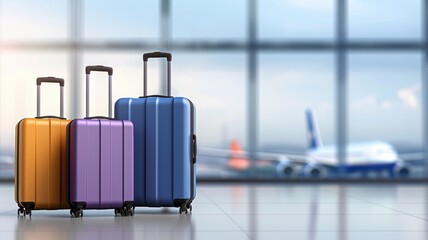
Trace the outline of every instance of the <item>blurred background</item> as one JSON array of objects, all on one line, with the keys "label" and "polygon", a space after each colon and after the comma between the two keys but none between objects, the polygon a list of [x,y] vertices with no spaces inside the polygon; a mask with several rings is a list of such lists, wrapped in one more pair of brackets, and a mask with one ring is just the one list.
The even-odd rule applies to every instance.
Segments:
[{"label": "blurred background", "polygon": [[[428,108],[428,97],[423,98],[427,53],[424,27],[428,21],[428,15],[422,11],[422,0],[347,0],[275,0],[261,1],[253,0],[217,1],[175,0],[116,1],[96,0],[0,0],[0,177],[13,179],[15,126],[21,118],[36,116],[36,78],[44,75],[65,78],[65,116],[71,119],[85,116],[84,69],[86,65],[99,64],[113,67],[113,102],[122,97],[137,97],[142,95],[142,53],[159,50],[172,52],[172,95],[190,98],[197,107],[197,131],[199,146],[197,177],[202,180],[238,179],[242,180],[267,179],[271,180],[294,179],[385,179],[424,178],[426,171],[424,157],[426,124],[422,109]],[[107,115],[107,75],[93,74],[91,85],[91,115]],[[149,61],[148,94],[166,94],[165,61]],[[59,93],[57,85],[42,85],[42,115],[59,115]]]}]

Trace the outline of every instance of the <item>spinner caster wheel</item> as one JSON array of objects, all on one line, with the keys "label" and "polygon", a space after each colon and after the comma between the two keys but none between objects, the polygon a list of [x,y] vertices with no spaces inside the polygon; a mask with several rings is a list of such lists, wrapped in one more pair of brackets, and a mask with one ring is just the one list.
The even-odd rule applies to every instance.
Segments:
[{"label": "spinner caster wheel", "polygon": [[32,212],[31,209],[25,209],[24,212],[24,216],[28,216],[31,217],[32,216]]},{"label": "spinner caster wheel", "polygon": [[81,218],[83,217],[83,211],[84,210],[80,209],[78,211],[78,217]]},{"label": "spinner caster wheel", "polygon": [[181,206],[179,209],[179,213],[182,214],[182,213],[187,214],[188,212],[188,210],[186,206]]},{"label": "spinner caster wheel", "polygon": [[84,217],[83,216],[83,210],[81,209],[73,209],[75,210],[70,210],[70,214],[75,217],[78,218]]},{"label": "spinner caster wheel", "polygon": [[118,215],[121,214],[121,209],[118,209],[118,208],[114,210],[115,217],[116,216]]},{"label": "spinner caster wheel", "polygon": [[22,216],[24,215],[24,208],[20,207],[17,211],[18,218],[20,216]]},{"label": "spinner caster wheel", "polygon": [[127,213],[126,208],[127,207],[123,207],[118,211],[120,211],[120,215],[122,216],[126,216]]},{"label": "spinner caster wheel", "polygon": [[129,216],[133,216],[133,214],[132,209],[126,209],[126,214],[124,215]]},{"label": "spinner caster wheel", "polygon": [[189,211],[192,212],[192,204],[187,204],[186,206]]},{"label": "spinner caster wheel", "polygon": [[133,207],[129,206],[127,206],[124,208],[125,216],[132,216],[134,215],[134,211]]}]

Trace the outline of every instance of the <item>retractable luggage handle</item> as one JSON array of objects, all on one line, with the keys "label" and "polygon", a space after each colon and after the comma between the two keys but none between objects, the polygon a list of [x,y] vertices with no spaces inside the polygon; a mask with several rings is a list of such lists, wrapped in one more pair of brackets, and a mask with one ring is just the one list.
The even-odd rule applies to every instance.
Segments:
[{"label": "retractable luggage handle", "polygon": [[103,72],[107,72],[108,74],[108,82],[109,80],[108,86],[109,90],[108,95],[108,119],[112,119],[112,79],[113,69],[110,67],[98,65],[94,66],[88,66],[85,68],[86,76],[86,119],[97,118],[106,118],[104,117],[89,117],[89,108],[90,104],[89,99],[89,94],[90,90],[89,86],[89,76],[91,72],[92,71]]},{"label": "retractable luggage handle", "polygon": [[154,52],[150,53],[145,53],[143,56],[144,69],[143,72],[144,89],[143,92],[145,98],[147,95],[147,62],[149,58],[166,58],[167,60],[167,96],[170,97],[171,95],[171,65],[172,57],[171,53],[161,52]]},{"label": "retractable luggage handle", "polygon": [[45,82],[46,83],[59,83],[60,87],[60,116],[59,118],[64,119],[64,95],[63,91],[64,87],[64,79],[60,78],[50,77],[40,77],[36,79],[37,89],[37,114],[36,118],[57,118],[59,117],[53,116],[40,116],[40,114],[41,92],[40,94],[41,83]]}]

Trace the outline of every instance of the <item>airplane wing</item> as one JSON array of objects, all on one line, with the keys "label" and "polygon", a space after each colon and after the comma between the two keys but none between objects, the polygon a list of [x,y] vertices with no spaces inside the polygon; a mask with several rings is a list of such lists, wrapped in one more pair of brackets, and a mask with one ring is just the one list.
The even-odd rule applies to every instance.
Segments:
[{"label": "airplane wing", "polygon": [[410,153],[403,153],[399,154],[399,158],[404,161],[408,163],[415,164],[425,164],[426,161],[425,160],[424,152],[412,152]]},{"label": "airplane wing", "polygon": [[[277,162],[286,161],[291,162],[295,164],[308,164],[309,157],[302,153],[289,153],[267,152],[256,152],[256,160],[260,161],[271,162]],[[198,155],[203,156],[209,157],[230,158],[232,157],[239,158],[239,157],[246,158],[251,154],[246,151],[242,151],[235,153],[231,152],[230,149],[207,148],[201,147],[198,150]]]}]

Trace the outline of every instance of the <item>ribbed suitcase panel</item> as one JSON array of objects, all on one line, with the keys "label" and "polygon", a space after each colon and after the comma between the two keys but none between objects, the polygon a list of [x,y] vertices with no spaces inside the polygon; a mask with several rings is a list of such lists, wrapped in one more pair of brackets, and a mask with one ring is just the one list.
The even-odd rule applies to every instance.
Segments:
[{"label": "ribbed suitcase panel", "polygon": [[123,198],[124,202],[127,201],[134,201],[134,157],[133,153],[134,149],[134,131],[132,122],[128,121],[123,121],[123,132],[124,136],[123,143],[123,157],[124,161],[123,166],[124,166],[123,173]]},{"label": "ribbed suitcase panel", "polygon": [[35,136],[36,132],[35,119],[24,119],[19,123],[18,148],[18,162],[18,179],[17,183],[18,191],[18,202],[36,202],[36,157],[35,153],[36,149]]},{"label": "ribbed suitcase panel", "polygon": [[36,207],[40,209],[47,209],[49,206],[49,190],[50,186],[49,181],[49,175],[51,167],[50,164],[51,161],[50,156],[50,127],[49,120],[42,119],[38,120],[35,120],[35,153],[36,157],[35,166],[36,164],[35,171],[36,169],[35,175],[36,203]]},{"label": "ribbed suitcase panel", "polygon": [[174,159],[173,164],[174,168],[173,179],[174,186],[173,191],[173,199],[190,199],[191,175],[191,148],[190,123],[190,104],[188,100],[183,98],[174,98],[174,117],[173,126],[174,132],[173,139]]},{"label": "ribbed suitcase panel", "polygon": [[99,120],[101,129],[100,142],[101,140],[101,150],[100,148],[101,156],[100,162],[101,174],[101,195],[100,208],[111,208],[115,206],[122,206],[124,201],[123,192],[123,186],[124,182],[123,169],[124,160],[123,155],[123,146],[124,140],[123,125],[122,121],[117,121]]},{"label": "ribbed suitcase panel", "polygon": [[67,176],[68,172],[67,163],[67,125],[68,125],[70,121],[68,120],[66,121],[61,121],[61,164],[60,168],[61,176],[60,174],[61,184],[61,199],[60,208],[70,208],[67,198],[68,196],[68,188],[67,184],[68,184]]},{"label": "ribbed suitcase panel", "polygon": [[158,167],[159,159],[159,132],[159,114],[157,105],[159,100],[156,98],[148,98],[146,105],[146,159],[145,157],[146,165],[146,169],[145,173],[146,177],[146,204],[150,206],[158,206],[158,191],[159,187],[158,178],[159,171]]},{"label": "ribbed suitcase panel", "polygon": [[[173,98],[159,98],[156,106],[158,113],[158,133],[157,140],[158,145],[156,150],[158,151],[158,173],[157,171],[158,193],[157,206],[173,206],[173,136]],[[152,136],[147,134],[146,138],[146,142],[148,142]],[[146,118],[150,118],[151,116],[147,114]],[[147,161],[151,161],[148,158]]]},{"label": "ribbed suitcase panel", "polygon": [[137,205],[146,205],[146,165],[145,160],[146,156],[146,113],[146,98],[130,99],[132,98],[124,98],[118,100],[115,105],[115,116],[117,119],[130,120],[134,123],[133,126],[134,151],[133,158],[135,158],[133,162],[134,166],[134,182],[133,180],[134,204]]},{"label": "ribbed suitcase panel", "polygon": [[[100,151],[100,130],[98,121],[89,121],[82,119],[72,121],[71,132],[72,135],[70,136],[74,142],[74,149],[72,146],[70,150],[70,156],[76,156],[70,160],[70,168],[71,176],[70,181],[71,191],[70,200],[73,202],[86,202],[86,208],[99,208],[100,196],[100,171],[99,167]],[[75,139],[73,140],[73,134],[75,131]]]},{"label": "ribbed suitcase panel", "polygon": [[48,179],[48,209],[56,209],[60,208],[61,198],[61,161],[62,163],[61,154],[61,123],[59,119],[49,119],[49,146]]}]

